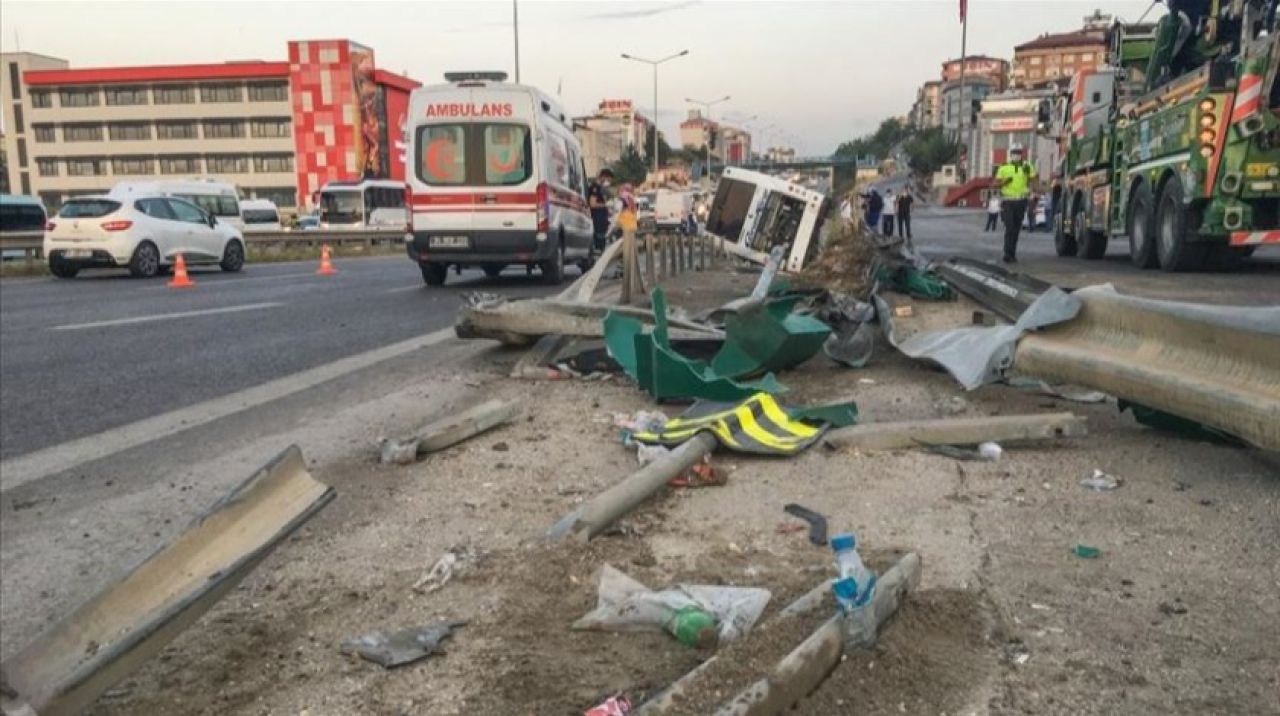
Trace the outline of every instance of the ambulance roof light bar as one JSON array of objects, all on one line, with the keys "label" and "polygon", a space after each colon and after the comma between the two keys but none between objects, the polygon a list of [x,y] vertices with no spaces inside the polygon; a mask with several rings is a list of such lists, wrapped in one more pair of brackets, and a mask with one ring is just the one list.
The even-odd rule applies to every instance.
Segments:
[{"label": "ambulance roof light bar", "polygon": [[452,83],[479,81],[504,82],[508,79],[508,74],[503,71],[463,71],[459,72],[446,72],[444,75],[446,81]]}]

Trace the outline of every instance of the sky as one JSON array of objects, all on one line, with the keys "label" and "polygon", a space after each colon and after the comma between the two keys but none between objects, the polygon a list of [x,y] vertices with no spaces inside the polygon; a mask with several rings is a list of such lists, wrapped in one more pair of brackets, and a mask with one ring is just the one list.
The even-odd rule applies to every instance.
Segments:
[{"label": "sky", "polygon": [[[659,67],[659,125],[670,139],[691,106],[685,99],[731,98],[713,108],[714,117],[754,126],[756,144],[788,144],[804,155],[829,154],[839,143],[873,130],[884,117],[907,114],[920,84],[939,75],[942,61],[961,55],[957,0],[673,0],[667,3],[618,0],[518,0],[521,81],[560,96],[567,112],[587,115],[601,99],[633,99],[644,113],[652,115],[654,71],[647,65],[620,58],[622,53],[655,60],[687,49],[689,54]],[[284,61],[288,39],[348,38],[373,48],[377,66],[431,84],[451,70],[514,70],[512,1],[308,1],[168,0],[153,2],[4,0],[0,5],[0,51],[19,49],[66,59],[75,67],[200,63],[250,59]],[[1152,0],[969,0],[968,53],[1012,59],[1013,47],[1043,33],[1075,30],[1095,8],[1133,22],[1151,7]]]}]

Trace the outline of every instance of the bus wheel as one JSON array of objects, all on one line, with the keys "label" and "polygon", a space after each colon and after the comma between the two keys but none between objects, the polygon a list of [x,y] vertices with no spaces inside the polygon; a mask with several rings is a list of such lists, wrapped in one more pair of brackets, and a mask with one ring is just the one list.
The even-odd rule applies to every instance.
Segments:
[{"label": "bus wheel", "polygon": [[1127,229],[1130,248],[1131,263],[1138,268],[1147,269],[1157,267],[1156,244],[1152,227],[1153,213],[1152,209],[1153,199],[1148,184],[1142,183],[1135,189],[1130,207]]},{"label": "bus wheel", "polygon": [[1171,176],[1162,188],[1157,205],[1155,228],[1158,261],[1161,268],[1168,272],[1182,272],[1201,268],[1205,253],[1204,245],[1191,242],[1196,236],[1201,220],[1199,211],[1183,206],[1184,191],[1180,181],[1176,176]]},{"label": "bus wheel", "polygon": [[446,283],[448,269],[447,264],[431,263],[420,264],[421,273],[425,283],[429,286],[442,286]]},{"label": "bus wheel", "polygon": [[1077,248],[1074,236],[1066,231],[1066,211],[1059,211],[1055,212],[1054,228],[1054,243],[1057,256],[1062,257],[1075,256]]}]

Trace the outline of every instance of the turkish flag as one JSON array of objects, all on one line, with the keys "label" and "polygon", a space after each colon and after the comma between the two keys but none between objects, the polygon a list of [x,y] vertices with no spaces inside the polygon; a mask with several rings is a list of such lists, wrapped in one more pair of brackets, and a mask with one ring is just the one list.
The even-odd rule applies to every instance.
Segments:
[{"label": "turkish flag", "polygon": [[967,9],[967,0],[959,0],[959,11],[960,21],[963,25],[966,19]]}]

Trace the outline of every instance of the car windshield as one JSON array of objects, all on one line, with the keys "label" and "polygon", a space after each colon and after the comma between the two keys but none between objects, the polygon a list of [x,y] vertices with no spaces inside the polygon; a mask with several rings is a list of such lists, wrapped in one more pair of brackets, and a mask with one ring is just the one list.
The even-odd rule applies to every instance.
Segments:
[{"label": "car windshield", "polygon": [[330,223],[355,223],[363,220],[363,201],[360,191],[325,191],[321,193],[320,202],[321,220]]},{"label": "car windshield", "polygon": [[121,205],[120,202],[104,199],[77,199],[66,202],[59,211],[58,216],[62,218],[95,218],[105,216],[119,209]]}]

